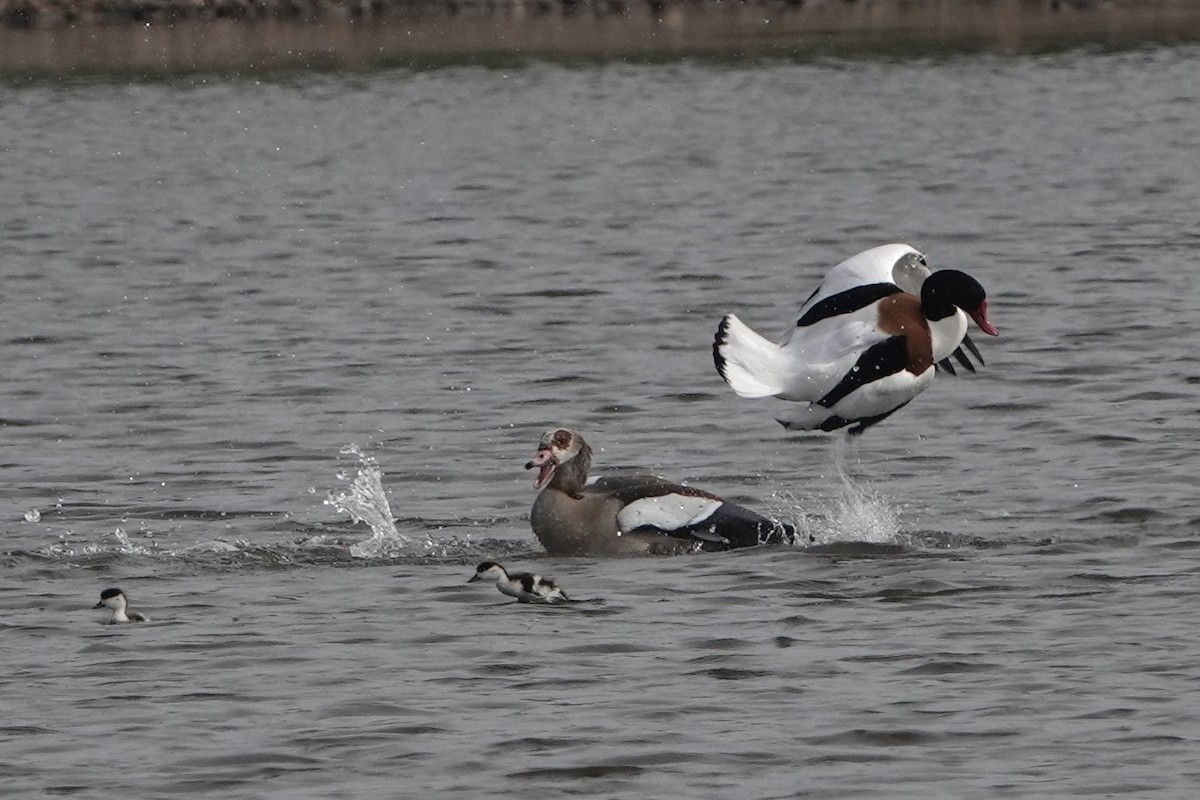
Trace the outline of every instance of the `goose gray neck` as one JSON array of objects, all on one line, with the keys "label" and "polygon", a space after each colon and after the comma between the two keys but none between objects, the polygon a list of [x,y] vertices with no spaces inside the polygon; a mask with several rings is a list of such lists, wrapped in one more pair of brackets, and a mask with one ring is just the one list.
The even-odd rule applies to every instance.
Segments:
[{"label": "goose gray neck", "polygon": [[589,474],[592,452],[590,446],[580,438],[580,447],[578,453],[558,465],[547,488],[554,488],[576,498],[582,495]]}]

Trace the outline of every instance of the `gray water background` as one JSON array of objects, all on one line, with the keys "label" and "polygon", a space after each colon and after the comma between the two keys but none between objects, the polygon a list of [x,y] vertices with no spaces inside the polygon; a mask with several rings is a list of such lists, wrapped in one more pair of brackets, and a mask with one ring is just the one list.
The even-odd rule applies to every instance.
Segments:
[{"label": "gray water background", "polygon": [[[1200,48],[860,60],[548,64],[230,78],[202,74],[144,83],[93,80],[0,84],[0,302],[3,312],[0,640],[0,789],[6,796],[311,798],[536,796],[645,797],[1192,797],[1200,778],[1200,582],[1195,254],[1200,238]],[[737,399],[714,374],[709,349],[717,320],[729,310],[768,333],[782,331],[828,266],[859,249],[904,240],[983,281],[1001,337],[980,342],[988,366],[972,377],[940,378],[914,404],[852,445],[781,431],[768,402]],[[527,530],[532,477],[522,469],[545,426],[575,425],[595,446],[598,467],[644,467],[801,522],[814,546],[646,560],[548,559]],[[398,529],[385,558],[350,555],[373,532],[327,502],[375,460]],[[520,606],[467,579],[480,559],[553,574],[582,602],[563,609]],[[112,584],[156,620],[145,626],[104,626],[91,605]]]}]

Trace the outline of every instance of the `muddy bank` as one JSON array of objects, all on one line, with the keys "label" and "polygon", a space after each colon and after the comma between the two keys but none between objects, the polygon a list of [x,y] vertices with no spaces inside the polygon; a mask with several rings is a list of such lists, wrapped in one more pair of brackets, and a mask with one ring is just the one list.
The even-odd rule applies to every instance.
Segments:
[{"label": "muddy bank", "polygon": [[367,68],[469,61],[497,63],[520,58],[669,58],[684,54],[735,57],[775,56],[792,58],[861,53],[927,54],[982,51],[1039,52],[1090,44],[1111,47],[1200,41],[1200,3],[1189,0],[748,0],[742,3],[725,0],[0,0],[0,73],[121,71],[168,72],[286,68]]}]

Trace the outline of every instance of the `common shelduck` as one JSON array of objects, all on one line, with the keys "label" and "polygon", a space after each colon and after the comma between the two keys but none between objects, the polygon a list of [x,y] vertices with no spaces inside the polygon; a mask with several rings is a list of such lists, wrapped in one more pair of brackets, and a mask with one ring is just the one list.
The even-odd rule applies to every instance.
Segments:
[{"label": "common shelduck", "polygon": [[474,575],[469,579],[468,583],[489,579],[494,580],[497,588],[501,593],[516,598],[520,602],[552,603],[569,601],[568,597],[553,579],[530,573],[509,573],[501,564],[491,561],[486,561],[478,565]]},{"label": "common shelduck", "polygon": [[96,609],[108,608],[113,610],[113,614],[109,622],[113,624],[135,622],[145,622],[150,621],[147,615],[129,609],[126,596],[119,588],[109,588],[102,591],[99,602],[92,608]]},{"label": "common shelduck", "polygon": [[703,490],[678,484],[653,475],[626,475],[606,476],[588,480],[592,449],[578,432],[567,428],[554,428],[543,434],[534,457],[526,465],[526,469],[538,468],[535,486],[541,489],[532,507],[530,521],[534,533],[549,553],[559,555],[674,554],[699,550],[714,551],[757,545],[792,542],[796,534],[794,526],[767,518]]},{"label": "common shelduck", "polygon": [[[862,252],[841,263],[827,274],[823,281],[806,302],[801,314],[827,297],[859,286],[891,282],[907,293],[920,296],[923,283],[931,274],[925,256],[906,245],[886,245]],[[969,351],[982,366],[985,362],[969,334],[964,334],[962,344],[951,353],[961,366],[971,372],[977,371],[963,348]],[[952,375],[957,374],[949,357],[938,361],[937,366]]]},{"label": "common shelduck", "polygon": [[[801,308],[798,322],[775,344],[763,338],[731,313],[722,319],[712,348],[718,372],[738,395],[752,398],[772,396],[802,404],[793,414],[779,421],[788,429],[833,431],[848,426],[850,434],[858,434],[902,408],[931,383],[936,365],[959,351],[960,363],[971,364],[958,349],[966,337],[968,315],[988,335],[999,335],[987,318],[987,299],[983,286],[961,270],[928,271],[925,256],[907,244],[889,244],[860,253],[834,267]],[[919,297],[901,287],[919,288]]]}]

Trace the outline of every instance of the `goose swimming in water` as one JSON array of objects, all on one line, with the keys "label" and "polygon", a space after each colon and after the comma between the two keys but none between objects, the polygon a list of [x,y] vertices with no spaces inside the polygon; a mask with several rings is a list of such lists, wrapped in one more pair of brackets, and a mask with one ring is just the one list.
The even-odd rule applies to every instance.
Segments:
[{"label": "goose swimming in water", "polygon": [[579,433],[566,427],[546,431],[526,469],[538,469],[535,486],[540,489],[529,516],[533,532],[551,555],[620,555],[675,554],[704,550],[724,550],[763,544],[792,543],[796,534],[794,526],[770,519],[711,493],[651,475],[618,475],[587,479],[593,450]]},{"label": "goose swimming in water", "polygon": [[148,616],[142,613],[128,609],[127,598],[119,588],[109,588],[102,591],[99,602],[92,609],[108,608],[113,610],[113,614],[108,623],[112,624],[135,622],[146,622],[150,621]]},{"label": "goose swimming in water", "polygon": [[[969,316],[985,334],[999,335],[987,317],[987,295],[978,281],[958,269],[929,272],[925,256],[907,244],[889,244],[863,252],[834,267],[801,308],[799,321],[775,344],[756,333],[733,314],[725,315],[718,329],[713,346],[714,363],[720,375],[739,396],[752,398],[772,396],[802,404],[781,422],[787,429],[833,431],[847,426],[853,436],[893,414],[930,386],[938,363],[952,373],[948,359],[953,355],[966,367],[974,369],[960,348],[966,339]],[[919,296],[905,291],[901,285],[919,289]],[[973,343],[967,347],[983,363]]]},{"label": "goose swimming in water", "polygon": [[517,598],[518,602],[537,603],[550,603],[565,602],[570,599],[553,579],[530,573],[509,573],[501,564],[491,561],[486,561],[478,565],[475,574],[467,581],[470,583],[486,579],[495,581],[496,588],[503,594]]}]

